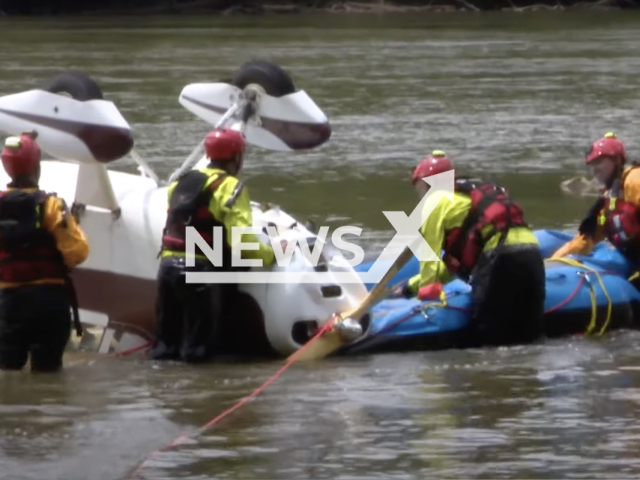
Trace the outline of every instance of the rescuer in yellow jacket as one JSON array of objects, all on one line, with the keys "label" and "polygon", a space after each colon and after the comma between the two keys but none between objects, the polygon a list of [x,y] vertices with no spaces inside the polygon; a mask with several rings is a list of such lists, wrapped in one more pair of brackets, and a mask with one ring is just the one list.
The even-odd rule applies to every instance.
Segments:
[{"label": "rescuer in yellow jacket", "polygon": [[31,371],[56,371],[62,368],[64,350],[69,339],[73,310],[76,328],[80,334],[75,291],[69,276],[69,269],[82,263],[88,258],[89,248],[85,235],[69,211],[63,199],[39,189],[41,151],[36,141],[35,132],[7,138],[1,155],[3,167],[12,180],[0,194],[0,368],[7,370],[21,370],[31,356]]},{"label": "rescuer in yellow jacket", "polygon": [[[477,180],[460,178],[455,180],[454,203],[442,197],[419,230],[425,240],[438,256],[444,251],[442,261],[421,261],[419,274],[409,279],[396,293],[406,296],[418,296],[424,299],[437,297],[445,283],[456,276],[470,283],[472,287],[473,307],[470,338],[484,345],[534,342],[542,333],[542,319],[545,296],[545,270],[537,239],[525,222],[523,211],[517,203],[511,200],[504,188]],[[431,187],[421,179],[453,170],[453,164],[442,151],[436,151],[419,162],[413,173],[413,184],[420,198],[424,197]]]},{"label": "rescuer in yellow jacket", "polygon": [[[253,222],[249,194],[237,177],[242,167],[246,145],[243,133],[230,129],[218,129],[209,133],[204,140],[205,153],[210,162],[204,169],[188,171],[168,188],[169,205],[167,219],[162,240],[161,260],[158,275],[158,286],[156,312],[156,333],[150,355],[155,359],[179,359],[191,363],[206,361],[213,356],[228,305],[233,302],[238,289],[237,284],[198,284],[186,283],[184,273],[188,271],[230,271],[239,269],[230,265],[233,240],[232,227],[251,227]],[[215,226],[222,229],[222,267],[215,267],[198,247],[194,253],[195,267],[186,267],[186,226],[192,226],[210,246],[214,241],[213,232]],[[272,266],[276,258],[271,245],[260,242],[254,234],[246,233],[241,236],[244,243],[259,243],[259,248],[255,250],[243,250],[242,259],[262,259],[262,266]],[[283,240],[280,244],[285,251],[287,242]]]},{"label": "rescuer in yellow jacket", "polygon": [[607,133],[604,137],[594,142],[586,157],[585,163],[591,167],[594,175],[605,188],[580,225],[578,235],[555,252],[551,258],[559,258],[571,254],[589,255],[597,243],[606,239],[623,254],[637,268],[640,261],[640,168],[636,165],[624,166],[627,162],[624,144],[612,133]]}]

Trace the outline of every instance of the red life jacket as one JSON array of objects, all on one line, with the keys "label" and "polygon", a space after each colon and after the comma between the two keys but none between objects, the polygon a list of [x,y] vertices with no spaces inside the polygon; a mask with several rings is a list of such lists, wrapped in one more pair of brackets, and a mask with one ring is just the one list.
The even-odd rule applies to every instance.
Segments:
[{"label": "red life jacket", "polygon": [[[226,172],[221,174],[205,189],[205,185],[210,176],[197,170],[191,170],[180,178],[171,195],[166,223],[163,231],[162,244],[162,249],[174,252],[185,252],[186,246],[186,226],[192,226],[211,246],[213,241],[213,227],[222,227],[223,249],[223,261],[225,266],[230,264],[230,258],[231,250],[227,241],[227,231],[223,223],[216,219],[210,211],[209,206],[213,194],[227,176]],[[227,204],[231,206],[239,194],[242,188],[242,182],[238,184]],[[194,253],[205,255],[196,244]]]},{"label": "red life jacket", "polygon": [[19,189],[0,192],[0,281],[23,283],[46,279],[67,279],[68,270],[52,234],[42,225],[45,211],[44,206],[47,199],[52,195],[40,190],[29,192]]},{"label": "red life jacket", "polygon": [[[460,179],[455,182],[455,191],[469,195],[471,199],[471,208],[461,227],[455,228],[447,232],[445,236],[444,255],[443,261],[452,272],[467,282],[488,240],[498,233],[502,234],[500,242],[503,242],[509,229],[513,227],[528,227],[524,220],[524,214],[520,205],[509,198],[508,193],[504,188],[491,183],[487,183],[468,179]],[[490,232],[483,235],[482,231],[488,224],[493,227]]]},{"label": "red life jacket", "polygon": [[[625,201],[623,197],[624,183],[628,174],[632,170],[628,170],[620,179],[615,181],[611,189],[603,192],[580,225],[579,232],[588,237],[593,238],[597,226],[602,227],[605,235],[612,245],[625,255],[636,258],[640,258],[640,207],[632,203]],[[631,168],[638,168],[640,165],[633,164]]]}]

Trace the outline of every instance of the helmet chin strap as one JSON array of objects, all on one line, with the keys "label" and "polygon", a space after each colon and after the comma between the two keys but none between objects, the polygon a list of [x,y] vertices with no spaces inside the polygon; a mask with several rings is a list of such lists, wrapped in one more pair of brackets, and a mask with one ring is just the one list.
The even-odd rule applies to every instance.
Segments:
[{"label": "helmet chin strap", "polygon": [[236,174],[237,174],[242,170],[244,163],[245,153],[243,152],[238,155],[236,162]]},{"label": "helmet chin strap", "polygon": [[616,167],[610,179],[606,184],[606,188],[611,191],[611,196],[617,197],[621,194],[622,190],[622,182],[623,164],[617,162]]}]

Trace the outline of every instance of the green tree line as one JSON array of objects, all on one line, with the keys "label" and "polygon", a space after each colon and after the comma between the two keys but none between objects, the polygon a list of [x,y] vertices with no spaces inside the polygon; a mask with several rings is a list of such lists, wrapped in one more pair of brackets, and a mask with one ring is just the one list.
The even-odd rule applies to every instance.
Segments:
[{"label": "green tree line", "polygon": [[553,6],[569,7],[579,3],[601,7],[634,8],[640,7],[640,0],[399,0],[393,1],[385,0],[214,0],[0,0],[0,11],[5,15],[50,15],[96,13],[125,13],[129,12],[146,13],[187,13],[191,10],[202,12],[215,12],[236,11],[250,13],[260,13],[268,5],[288,6],[295,11],[295,7],[320,9],[342,4],[358,5],[369,4],[383,6],[387,5],[424,6],[448,5],[469,10],[501,10],[507,8],[520,8],[538,4]]}]

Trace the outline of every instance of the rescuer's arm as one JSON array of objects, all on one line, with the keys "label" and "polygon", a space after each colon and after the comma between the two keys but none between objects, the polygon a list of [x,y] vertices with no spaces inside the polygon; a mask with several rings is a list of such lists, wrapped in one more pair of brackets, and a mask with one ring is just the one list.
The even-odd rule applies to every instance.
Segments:
[{"label": "rescuer's arm", "polygon": [[557,259],[571,254],[588,255],[594,249],[596,244],[604,239],[604,232],[600,220],[601,211],[604,206],[604,201],[601,197],[591,208],[579,226],[579,233],[571,240],[567,242],[553,253],[551,259]]},{"label": "rescuer's arm", "polygon": [[[229,245],[233,245],[232,227],[251,227],[253,223],[250,199],[247,190],[237,178],[231,176],[226,178],[215,192],[211,199],[210,210],[216,217],[222,219],[227,232],[227,240]],[[256,243],[259,245],[258,249],[242,249],[242,258],[249,259],[262,259],[264,266],[269,266],[273,264],[275,260],[275,255],[270,244],[266,244],[260,241],[256,235],[252,233],[246,233],[242,235],[242,242],[249,243]]]},{"label": "rescuer's arm", "polygon": [[420,233],[427,243],[438,257],[438,260],[426,261],[420,262],[420,273],[410,278],[407,284],[406,290],[413,295],[416,295],[419,289],[423,286],[436,282],[445,283],[451,279],[452,275],[446,266],[440,259],[444,243],[447,219],[452,213],[451,207],[453,203],[446,199],[442,198],[422,225],[420,229]]},{"label": "rescuer's arm", "polygon": [[83,231],[74,218],[63,199],[55,196],[51,196],[47,200],[44,207],[45,209],[43,220],[43,226],[53,235],[58,249],[62,255],[65,263],[68,267],[74,267],[84,262],[88,258],[89,252],[89,247],[87,239]]}]

